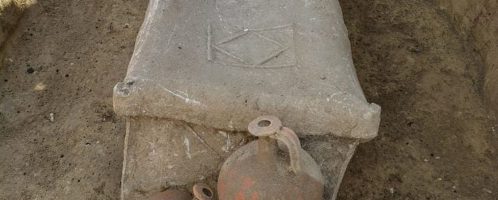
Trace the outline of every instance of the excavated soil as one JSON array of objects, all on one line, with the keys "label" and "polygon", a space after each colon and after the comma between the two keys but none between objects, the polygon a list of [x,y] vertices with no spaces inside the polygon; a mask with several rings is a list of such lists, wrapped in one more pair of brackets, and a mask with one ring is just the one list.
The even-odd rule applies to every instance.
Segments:
[{"label": "excavated soil", "polygon": [[352,44],[354,59],[360,81],[369,100],[378,103],[383,109],[381,125],[378,138],[360,146],[350,165],[345,177],[339,197],[345,199],[498,199],[498,159],[497,155],[498,137],[493,119],[484,107],[481,93],[483,66],[472,44],[461,39],[449,22],[449,17],[430,1],[399,0],[351,1],[341,1]]},{"label": "excavated soil", "polygon": [[[341,0],[358,75],[369,101],[380,104],[383,109],[382,120],[379,137],[360,146],[348,169],[338,199],[497,199],[498,193],[498,136],[492,116],[483,104],[482,91],[483,64],[471,42],[462,39],[452,26],[448,16],[429,0]],[[0,199],[118,199],[120,182],[124,129],[124,120],[112,112],[112,86],[123,78],[146,7],[147,1],[134,0],[78,1],[41,0],[26,10],[23,18],[0,52],[0,161]]]}]

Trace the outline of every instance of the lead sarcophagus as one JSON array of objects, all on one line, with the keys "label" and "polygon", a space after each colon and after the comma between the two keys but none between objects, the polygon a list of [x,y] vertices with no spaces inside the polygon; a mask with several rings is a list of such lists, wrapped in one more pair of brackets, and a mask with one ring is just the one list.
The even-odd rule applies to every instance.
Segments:
[{"label": "lead sarcophagus", "polygon": [[330,1],[266,0],[208,0],[202,1],[150,0],[147,14],[138,37],[125,80],[114,87],[114,108],[117,114],[127,116],[127,129],[122,186],[122,199],[143,199],[168,187],[189,187],[195,183],[202,182],[215,186],[218,172],[224,160],[234,151],[252,139],[246,133],[249,122],[259,116],[268,114],[278,116],[286,126],[294,130],[301,138],[303,146],[319,164],[325,177],[325,199],[334,199],[347,165],[357,145],[376,137],[380,118],[380,107],[367,102],[357,79],[351,56],[350,47],[339,3],[335,0]]}]

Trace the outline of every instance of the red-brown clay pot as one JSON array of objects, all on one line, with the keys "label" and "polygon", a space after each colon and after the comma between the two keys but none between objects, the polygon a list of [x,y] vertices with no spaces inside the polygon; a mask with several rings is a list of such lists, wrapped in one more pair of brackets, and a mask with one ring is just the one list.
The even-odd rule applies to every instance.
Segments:
[{"label": "red-brown clay pot", "polygon": [[[300,142],[296,134],[290,129],[283,127],[279,119],[272,116],[263,116],[258,118],[249,124],[249,133],[260,138],[242,147],[232,154],[225,162],[221,169],[218,181],[218,192],[219,200],[291,200],[323,200],[324,180],[319,167],[310,155],[301,148]],[[277,144],[277,141],[282,144],[280,150]]]}]

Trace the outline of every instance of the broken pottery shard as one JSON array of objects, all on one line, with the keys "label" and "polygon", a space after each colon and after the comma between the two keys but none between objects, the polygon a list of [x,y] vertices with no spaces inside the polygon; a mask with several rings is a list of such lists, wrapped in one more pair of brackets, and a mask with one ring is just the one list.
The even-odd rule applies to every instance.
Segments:
[{"label": "broken pottery shard", "polygon": [[114,87],[114,108],[117,113],[128,117],[121,199],[145,199],[167,187],[190,187],[201,180],[214,188],[220,165],[235,150],[247,142],[247,124],[260,115],[276,115],[288,127],[294,130],[303,140],[302,145],[318,163],[325,178],[325,199],[334,199],[347,166],[358,144],[376,137],[380,119],[380,106],[367,102],[357,79],[351,56],[350,46],[338,1],[259,0],[240,0],[171,1],[151,0],[145,17],[125,79]]}]

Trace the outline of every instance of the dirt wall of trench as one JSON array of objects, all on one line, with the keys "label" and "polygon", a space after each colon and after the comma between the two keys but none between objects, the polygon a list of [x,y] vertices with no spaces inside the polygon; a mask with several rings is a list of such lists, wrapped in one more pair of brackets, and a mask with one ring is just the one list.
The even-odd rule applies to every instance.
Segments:
[{"label": "dirt wall of trench", "polygon": [[498,113],[498,0],[436,0],[441,9],[450,15],[450,19],[454,26],[461,35],[475,44],[475,50],[479,52],[485,65],[483,72],[483,78],[482,87],[485,98],[491,109]]},{"label": "dirt wall of trench", "polygon": [[19,21],[20,20],[24,10],[24,5],[25,5],[31,2],[30,0],[19,0],[14,2],[10,1],[6,0],[8,1],[2,0],[4,1],[0,1],[0,49],[2,49],[4,43],[8,38],[8,37],[14,30],[16,28]]}]

